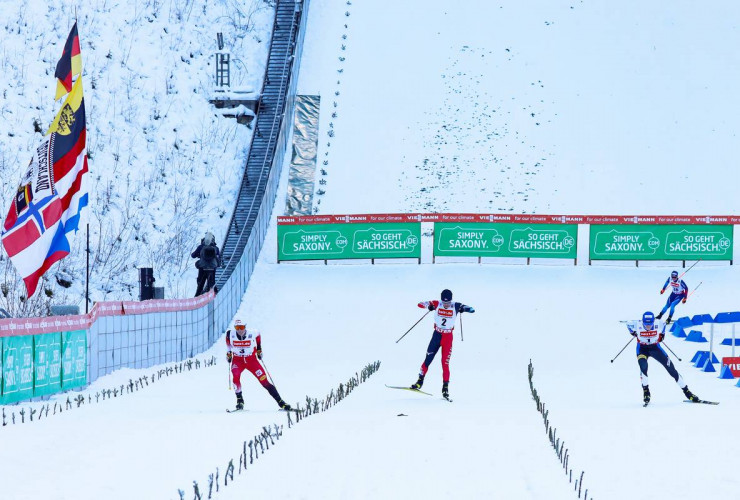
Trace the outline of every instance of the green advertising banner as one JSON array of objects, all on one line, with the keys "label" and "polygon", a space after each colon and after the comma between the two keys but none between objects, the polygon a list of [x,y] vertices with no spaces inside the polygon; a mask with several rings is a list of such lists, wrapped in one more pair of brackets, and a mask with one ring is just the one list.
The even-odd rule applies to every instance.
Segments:
[{"label": "green advertising banner", "polygon": [[35,377],[34,386],[34,396],[53,394],[61,391],[61,333],[49,333],[49,334],[34,335],[34,373]]},{"label": "green advertising banner", "polygon": [[733,250],[733,227],[728,225],[590,225],[590,260],[692,260],[701,258],[703,260],[732,260]]},{"label": "green advertising banner", "polygon": [[86,385],[87,379],[86,369],[87,365],[86,331],[82,330],[61,333],[62,346],[62,375],[61,380],[62,390],[67,390],[72,388]]},{"label": "green advertising banner", "polygon": [[554,258],[577,259],[577,224],[531,224],[509,223],[434,223],[434,256],[512,257]]},{"label": "green advertising banner", "polygon": [[421,223],[365,223],[298,225],[278,225],[278,261],[301,260],[364,259],[400,258],[421,258]]},{"label": "green advertising banner", "polygon": [[2,397],[0,397],[0,403],[7,404],[33,397],[33,336],[5,337],[3,342],[2,359],[2,368],[3,372],[2,381]]}]

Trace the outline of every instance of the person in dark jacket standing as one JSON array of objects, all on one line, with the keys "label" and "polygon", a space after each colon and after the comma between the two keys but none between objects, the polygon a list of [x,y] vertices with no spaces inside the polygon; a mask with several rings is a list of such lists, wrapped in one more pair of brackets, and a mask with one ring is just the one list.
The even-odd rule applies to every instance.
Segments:
[{"label": "person in dark jacket standing", "polygon": [[215,271],[221,264],[220,252],[212,233],[206,232],[200,243],[191,255],[192,258],[197,258],[195,266],[198,270],[196,297],[207,292],[215,286]]}]

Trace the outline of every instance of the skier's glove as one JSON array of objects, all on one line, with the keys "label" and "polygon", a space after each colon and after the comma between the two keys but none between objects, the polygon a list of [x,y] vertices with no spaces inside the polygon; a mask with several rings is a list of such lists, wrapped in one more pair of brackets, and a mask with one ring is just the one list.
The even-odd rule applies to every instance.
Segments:
[{"label": "skier's glove", "polygon": [[637,333],[634,331],[630,330],[630,334],[634,337],[637,337]]},{"label": "skier's glove", "polygon": [[666,289],[661,289],[660,294],[664,294],[665,290]]},{"label": "skier's glove", "polygon": [[687,298],[683,298],[682,303],[684,303],[685,304],[687,300]]},{"label": "skier's glove", "polygon": [[423,303],[419,302],[421,303],[418,303],[418,307],[420,308],[424,308],[426,307]]},{"label": "skier's glove", "polygon": [[664,338],[664,334],[662,332],[660,335],[659,333],[658,340],[660,342],[662,342]]},{"label": "skier's glove", "polygon": [[227,352],[226,355],[227,361],[230,362],[232,361],[233,356],[232,352]]},{"label": "skier's glove", "polygon": [[430,303],[427,307],[427,308],[429,311],[433,311],[435,309],[433,304]]},{"label": "skier's glove", "polygon": [[262,349],[260,348],[259,347],[256,351],[256,355],[259,360],[263,359],[262,358]]},{"label": "skier's glove", "polygon": [[475,309],[473,307],[469,306],[468,307],[468,308],[466,312],[473,313],[475,313]]}]

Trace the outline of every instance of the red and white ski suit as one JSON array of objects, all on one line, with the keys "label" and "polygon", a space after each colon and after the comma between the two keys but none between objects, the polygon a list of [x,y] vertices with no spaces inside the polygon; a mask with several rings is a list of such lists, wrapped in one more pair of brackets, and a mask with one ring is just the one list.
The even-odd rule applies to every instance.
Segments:
[{"label": "red and white ski suit", "polygon": [[240,379],[243,372],[246,369],[256,377],[265,389],[269,391],[272,385],[268,380],[263,368],[256,355],[256,350],[261,349],[261,336],[259,331],[254,329],[247,329],[242,332],[228,330],[226,336],[227,352],[232,352],[231,369],[236,394],[242,392]]}]

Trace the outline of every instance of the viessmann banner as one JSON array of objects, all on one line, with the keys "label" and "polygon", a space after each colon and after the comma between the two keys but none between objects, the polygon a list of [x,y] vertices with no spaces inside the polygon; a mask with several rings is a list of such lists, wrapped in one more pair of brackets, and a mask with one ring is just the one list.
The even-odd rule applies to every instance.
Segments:
[{"label": "viessmann banner", "polygon": [[434,256],[516,257],[577,259],[577,224],[558,224],[476,223],[443,223],[435,222],[434,227]]},{"label": "viessmann banner", "polygon": [[303,260],[364,259],[400,258],[421,258],[421,224],[417,223],[361,223],[339,224],[283,225],[278,225],[278,261]]},{"label": "viessmann banner", "polygon": [[691,259],[714,260],[732,260],[733,248],[733,227],[728,225],[590,225],[590,259],[595,260],[687,260]]}]

